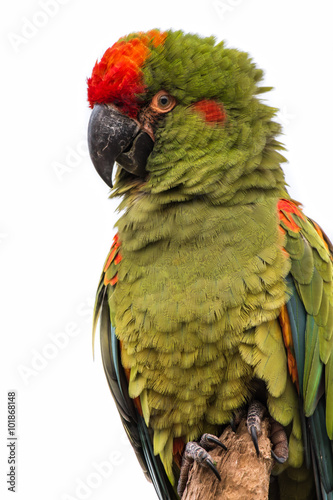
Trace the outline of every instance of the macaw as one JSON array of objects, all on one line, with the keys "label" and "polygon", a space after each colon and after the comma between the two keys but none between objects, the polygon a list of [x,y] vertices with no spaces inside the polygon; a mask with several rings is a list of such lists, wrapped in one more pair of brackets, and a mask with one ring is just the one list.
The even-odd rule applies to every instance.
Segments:
[{"label": "macaw", "polygon": [[[269,494],[279,499],[333,499],[333,324],[332,245],[322,229],[303,213],[302,206],[288,195],[282,166],[284,146],[275,138],[282,130],[275,120],[276,110],[258,98],[270,88],[260,86],[263,75],[248,55],[212,38],[157,29],[130,34],[112,45],[95,65],[88,81],[88,100],[92,110],[88,128],[88,142],[91,159],[100,176],[112,190],[110,195],[122,197],[116,233],[97,290],[93,328],[100,318],[101,353],[106,377],[125,429],[144,472],[153,483],[159,499],[180,499],[185,485],[176,486],[186,460],[200,461],[218,475],[209,453],[221,429],[243,410],[248,411],[248,426],[258,453],[257,431],[250,421],[264,409],[285,436],[279,449],[272,436],[275,481]],[[113,186],[112,172],[115,161],[118,165]]]}]

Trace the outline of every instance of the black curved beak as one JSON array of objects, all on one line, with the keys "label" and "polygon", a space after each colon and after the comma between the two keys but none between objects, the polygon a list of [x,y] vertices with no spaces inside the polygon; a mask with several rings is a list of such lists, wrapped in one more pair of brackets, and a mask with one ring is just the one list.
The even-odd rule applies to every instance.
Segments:
[{"label": "black curved beak", "polygon": [[90,157],[97,171],[108,186],[112,188],[112,174],[113,166],[115,161],[128,172],[140,177],[145,177],[146,173],[145,167],[147,162],[148,157],[152,150],[154,143],[150,136],[142,130],[139,122],[121,113],[118,109],[111,105],[95,104],[89,121],[88,130],[88,142]]}]

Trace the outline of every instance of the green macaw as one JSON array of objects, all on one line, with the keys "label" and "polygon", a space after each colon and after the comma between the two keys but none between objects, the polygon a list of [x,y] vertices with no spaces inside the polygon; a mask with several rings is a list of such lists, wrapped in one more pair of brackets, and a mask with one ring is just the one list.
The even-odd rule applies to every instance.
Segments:
[{"label": "green macaw", "polygon": [[[258,448],[256,429],[249,423],[258,406],[266,408],[273,423],[285,431],[282,449],[272,438],[275,480],[270,495],[283,499],[333,499],[333,320],[332,247],[327,237],[316,223],[304,215],[299,203],[293,201],[287,191],[281,164],[283,146],[276,139],[282,128],[273,120],[277,110],[263,103],[257,96],[269,89],[259,85],[263,75],[246,53],[225,47],[225,43],[178,31],[153,31],[129,34],[110,47],[96,64],[88,81],[88,100],[93,109],[89,123],[88,140],[92,162],[104,181],[113,189],[111,196],[121,196],[121,216],[116,225],[118,229],[105,264],[97,292],[93,330],[100,316],[101,348],[105,373],[124,426],[142,467],[153,483],[159,499],[175,499],[182,495],[184,484],[176,489],[183,462],[195,460],[207,465],[218,475],[208,449],[219,440],[213,437],[241,411],[249,409],[248,421],[254,444]],[[113,188],[112,173],[114,161],[118,166]]]}]

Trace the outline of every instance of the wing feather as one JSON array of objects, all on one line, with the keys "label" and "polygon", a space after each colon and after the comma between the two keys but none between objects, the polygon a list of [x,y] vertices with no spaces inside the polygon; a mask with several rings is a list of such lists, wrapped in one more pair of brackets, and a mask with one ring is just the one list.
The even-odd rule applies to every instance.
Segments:
[{"label": "wing feather", "polygon": [[317,224],[305,217],[298,205],[290,200],[281,200],[278,206],[281,226],[286,235],[285,248],[291,258],[291,271],[287,279],[290,294],[290,298],[286,305],[291,329],[299,383],[299,398],[302,415],[301,419],[306,458],[307,463],[312,459],[316,480],[324,489],[323,498],[331,498],[333,490],[333,448],[332,444],[333,432],[333,343],[332,339],[333,307],[333,284],[332,245]]}]

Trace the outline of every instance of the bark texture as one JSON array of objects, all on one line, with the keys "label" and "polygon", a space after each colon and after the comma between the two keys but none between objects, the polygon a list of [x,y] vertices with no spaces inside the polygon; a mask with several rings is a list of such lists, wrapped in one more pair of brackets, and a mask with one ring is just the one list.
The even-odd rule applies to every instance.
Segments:
[{"label": "bark texture", "polygon": [[218,447],[209,452],[213,459],[217,462],[216,466],[221,476],[220,482],[209,469],[201,467],[196,463],[193,464],[182,500],[210,500],[214,499],[229,500],[268,500],[270,474],[274,463],[271,457],[271,443],[269,437],[269,422],[266,418],[262,423],[262,433],[258,440],[260,452],[259,458],[257,457],[253,443],[247,429],[245,419],[241,422],[235,434],[229,425],[219,439],[228,447],[227,452]]}]

